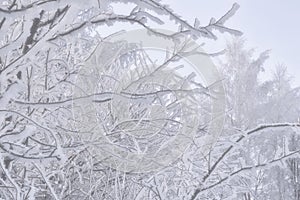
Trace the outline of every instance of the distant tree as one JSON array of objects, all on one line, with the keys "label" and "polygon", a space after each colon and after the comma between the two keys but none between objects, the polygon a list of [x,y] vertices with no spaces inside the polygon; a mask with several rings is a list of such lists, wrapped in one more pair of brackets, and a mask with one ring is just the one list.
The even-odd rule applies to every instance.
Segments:
[{"label": "distant tree", "polygon": [[[264,72],[263,62],[268,58],[268,51],[258,55],[258,59],[253,57],[254,50],[247,50],[244,45],[244,39],[236,39],[227,45],[227,49],[223,63],[219,66],[223,74],[227,100],[227,110],[225,127],[219,143],[220,148],[213,149],[211,155],[223,152],[216,163],[214,170],[220,178],[215,178],[219,181],[210,188],[216,187],[213,194],[209,199],[217,198],[240,199],[248,200],[251,199],[293,199],[294,190],[290,188],[290,174],[290,163],[299,158],[288,158],[291,157],[299,157],[299,148],[296,147],[299,141],[294,139],[300,131],[292,126],[298,127],[297,116],[299,116],[299,97],[298,88],[292,88],[290,84],[286,69],[281,66],[277,67],[273,77],[270,81],[259,80],[259,75]],[[204,193],[199,199],[203,198],[208,193]],[[223,190],[217,187],[220,184]],[[281,122],[295,122],[293,123],[283,123]],[[224,191],[228,192],[226,197]],[[293,171],[297,171],[293,166]]]}]

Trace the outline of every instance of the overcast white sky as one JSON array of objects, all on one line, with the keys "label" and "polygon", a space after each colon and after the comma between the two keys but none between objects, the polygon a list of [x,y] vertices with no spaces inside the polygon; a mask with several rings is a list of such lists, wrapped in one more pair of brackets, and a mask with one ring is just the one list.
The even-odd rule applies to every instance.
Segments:
[{"label": "overcast white sky", "polygon": [[[271,55],[269,60],[265,66],[267,70],[279,63],[285,64],[288,68],[289,73],[294,77],[294,85],[300,85],[300,38],[299,40],[300,32],[300,0],[290,0],[286,1],[278,0],[199,0],[162,0],[167,4],[169,4],[174,11],[180,14],[183,18],[187,19],[193,23],[194,18],[197,17],[203,25],[206,25],[211,17],[217,18],[221,16],[236,2],[241,6],[236,15],[226,23],[229,27],[233,27],[244,32],[243,37],[246,39],[248,48],[255,48],[259,52],[269,49],[271,49]],[[221,39],[226,39],[226,35],[224,36],[220,35]]]}]

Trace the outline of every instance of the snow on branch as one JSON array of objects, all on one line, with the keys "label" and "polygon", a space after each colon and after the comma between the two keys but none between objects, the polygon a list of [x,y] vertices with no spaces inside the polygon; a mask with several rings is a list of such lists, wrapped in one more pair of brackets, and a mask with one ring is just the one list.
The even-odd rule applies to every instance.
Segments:
[{"label": "snow on branch", "polygon": [[[267,129],[285,128],[289,127],[294,128],[292,127],[300,128],[300,123],[275,123],[271,124],[262,124],[252,129],[244,131],[245,133],[236,140],[235,143],[239,143],[243,141],[246,138],[251,135]],[[227,177],[212,185],[207,187],[203,187],[207,189],[201,189],[199,188],[195,190],[192,196],[191,200],[194,200],[201,191],[208,189],[220,184],[221,183],[226,180],[230,177],[242,171],[254,168],[259,167],[267,166],[269,164],[280,161],[280,160],[285,159],[296,154],[300,152],[300,150],[288,154],[281,157],[277,159],[273,160],[268,163],[262,164],[256,166],[246,167],[239,170],[233,173]],[[223,152],[210,167],[207,173],[203,178],[201,184],[205,185],[205,183],[217,168],[220,163],[224,161],[227,155],[231,153],[236,145],[237,144],[234,144],[230,146],[225,150]]]}]

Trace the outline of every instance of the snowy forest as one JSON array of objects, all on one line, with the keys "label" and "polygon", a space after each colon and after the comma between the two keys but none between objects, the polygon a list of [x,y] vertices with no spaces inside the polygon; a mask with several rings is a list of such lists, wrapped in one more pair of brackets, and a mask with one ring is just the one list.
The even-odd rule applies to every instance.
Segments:
[{"label": "snowy forest", "polygon": [[[300,88],[293,85],[287,66],[280,64],[276,65],[269,79],[262,79],[270,51],[258,52],[246,46],[240,27],[227,27],[226,22],[234,17],[240,6],[236,2],[217,18],[213,15],[208,23],[197,18],[191,23],[161,0],[0,0],[0,200],[194,200],[300,200]],[[206,52],[204,40],[215,42],[225,33],[232,38],[223,45],[227,47],[216,52]]]}]

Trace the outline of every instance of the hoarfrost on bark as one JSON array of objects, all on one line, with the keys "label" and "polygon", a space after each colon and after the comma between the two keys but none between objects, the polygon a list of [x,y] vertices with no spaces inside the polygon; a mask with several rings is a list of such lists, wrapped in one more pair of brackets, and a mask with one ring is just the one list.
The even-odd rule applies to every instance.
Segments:
[{"label": "hoarfrost on bark", "polygon": [[[268,50],[255,58],[252,50],[244,49],[244,42],[237,38],[226,47],[225,62],[218,66],[222,76],[219,81],[209,84],[198,80],[197,72],[185,72],[186,64],[182,61],[184,57],[197,56],[213,56],[220,55],[202,52],[200,46],[189,42],[191,38],[198,39],[207,38],[217,40],[215,31],[240,36],[241,32],[225,25],[240,7],[236,3],[219,19],[211,18],[207,25],[196,18],[192,25],[161,1],[153,0],[113,0],[65,1],[49,0],[25,1],[3,0],[0,6],[0,199],[179,199],[294,199],[299,200],[299,141],[299,101],[300,95],[299,88],[290,87],[290,78],[283,66],[279,66],[272,79],[261,83],[257,76],[263,72],[263,65],[268,56]],[[153,59],[150,53],[143,49],[143,43],[133,44],[127,41],[112,42],[110,41],[125,32],[119,29],[119,25],[147,30],[149,34],[171,41],[174,45],[163,50],[163,57]],[[132,155],[155,155],[144,159],[155,163],[155,156],[163,155],[165,147],[177,156],[174,161],[167,156],[160,160],[169,165],[157,164],[157,170],[136,170],[137,162],[125,167],[115,166],[125,159],[139,160]],[[221,85],[225,90],[225,111],[220,113],[225,119],[221,135],[208,145],[206,141],[213,141],[209,127],[212,123],[220,122],[218,118],[211,118],[212,114],[223,108],[212,109],[212,103],[218,100]],[[179,135],[183,137],[191,128],[195,134],[189,138],[190,145],[179,151],[177,145],[169,146],[169,141]],[[108,142],[96,133],[100,130],[111,144],[124,148],[123,152],[107,150]],[[119,13],[114,8],[115,4],[128,4],[131,9],[127,14]],[[162,30],[165,23],[174,23],[179,29],[168,32]],[[86,68],[88,62],[96,63],[100,68]],[[105,50],[97,56],[92,56],[103,46]],[[165,22],[160,16],[168,16]],[[192,120],[197,116],[197,124]]]}]

